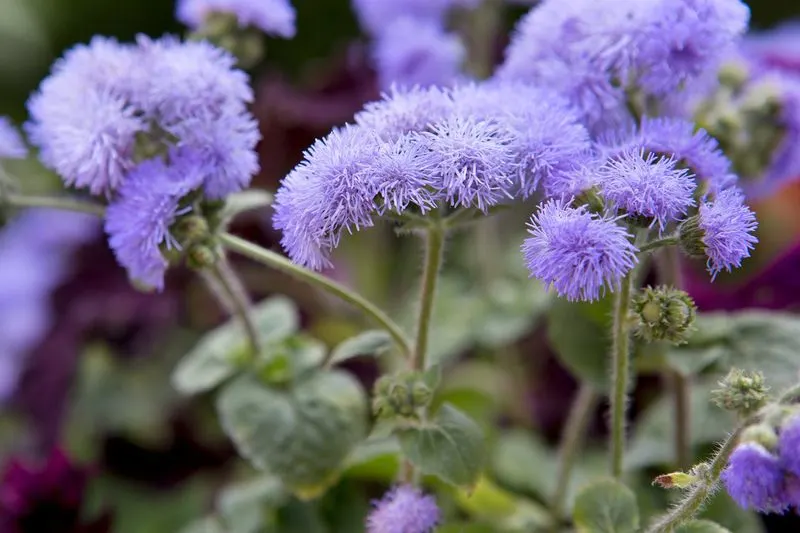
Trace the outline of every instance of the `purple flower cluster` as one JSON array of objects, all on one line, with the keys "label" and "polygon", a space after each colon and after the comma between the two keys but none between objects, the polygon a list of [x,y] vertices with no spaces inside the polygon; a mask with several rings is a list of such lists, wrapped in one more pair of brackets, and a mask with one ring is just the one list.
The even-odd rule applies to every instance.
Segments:
[{"label": "purple flower cluster", "polygon": [[559,98],[541,89],[528,88],[518,83],[460,86],[452,90],[430,89],[394,90],[356,115],[356,123],[337,130],[317,142],[306,152],[305,159],[284,180],[275,198],[275,226],[283,231],[282,245],[295,262],[317,269],[329,264],[328,253],[338,245],[341,234],[372,226],[374,215],[410,210],[422,213],[439,206],[472,207],[484,210],[515,197],[529,197],[540,181],[546,183],[575,168],[591,145],[587,131],[578,122],[578,113]]},{"label": "purple flower cluster", "polygon": [[440,521],[440,512],[433,496],[425,495],[418,489],[408,485],[400,485],[391,490],[379,501],[374,503],[374,507],[367,519],[367,533],[431,533]]},{"label": "purple flower cluster", "polygon": [[625,124],[630,118],[625,101],[634,93],[661,100],[674,91],[685,88],[713,72],[746,28],[749,18],[749,9],[740,0],[658,0],[635,2],[624,0],[545,0],[529,12],[519,23],[498,74],[500,78],[540,84],[555,88],[581,109],[589,126],[593,129]]},{"label": "purple flower cluster", "polygon": [[0,400],[5,400],[13,392],[26,355],[42,338],[49,328],[52,319],[49,298],[51,293],[63,280],[70,268],[70,258],[75,249],[99,235],[99,222],[91,216],[54,210],[30,209],[13,219],[0,233],[0,322],[3,326],[0,330]]},{"label": "purple flower cluster", "polygon": [[179,0],[176,9],[178,20],[191,28],[196,29],[202,26],[210,15],[219,14],[229,14],[235,16],[240,27],[255,27],[267,34],[287,38],[293,38],[296,32],[296,12],[288,0]]},{"label": "purple flower cluster", "polygon": [[87,189],[94,195],[105,195],[111,202],[105,227],[116,255],[131,277],[159,289],[162,285],[163,261],[158,247],[171,244],[167,228],[178,212],[168,207],[195,189],[209,199],[221,199],[246,187],[259,168],[255,148],[260,136],[256,122],[247,107],[254,97],[246,74],[234,68],[235,60],[230,54],[205,42],[182,42],[169,36],[155,41],[141,36],[135,44],[121,44],[111,39],[96,37],[88,44],[75,47],[58,60],[28,104],[31,120],[25,127],[33,144],[39,147],[42,162],[61,176],[67,186]]},{"label": "purple flower cluster", "polygon": [[28,151],[19,132],[13,126],[8,118],[0,116],[0,160],[5,159],[21,159],[26,157]]},{"label": "purple flower cluster", "polygon": [[445,18],[449,10],[455,7],[472,8],[479,3],[474,0],[355,0],[353,4],[362,26],[374,36],[373,59],[381,87],[386,90],[397,84],[404,87],[450,86],[462,78],[461,69],[466,57],[466,49],[459,36],[445,30]]},{"label": "purple flower cluster", "polygon": [[776,450],[771,450],[757,442],[744,442],[735,449],[729,460],[728,465],[722,474],[722,480],[729,494],[741,507],[762,512],[782,513],[791,508],[800,509],[800,417],[795,415],[786,422],[780,430]]},{"label": "purple flower cluster", "polygon": [[753,234],[757,226],[755,214],[745,205],[743,194],[736,189],[730,189],[721,192],[713,202],[704,202],[700,205],[698,224],[703,233],[702,241],[704,246],[708,269],[713,278],[723,270],[730,271],[735,267],[739,268],[743,259],[749,256],[754,244],[759,241]]}]

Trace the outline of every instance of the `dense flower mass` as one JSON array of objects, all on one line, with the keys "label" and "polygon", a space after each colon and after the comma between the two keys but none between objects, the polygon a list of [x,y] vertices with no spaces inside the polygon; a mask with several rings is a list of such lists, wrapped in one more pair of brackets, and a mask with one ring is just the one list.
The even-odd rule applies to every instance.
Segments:
[{"label": "dense flower mass", "polygon": [[401,485],[391,490],[379,501],[374,503],[374,507],[367,520],[367,533],[431,533],[440,521],[440,512],[433,496],[423,494],[420,490],[408,485]]},{"label": "dense flower mass", "polygon": [[177,7],[177,18],[186,25],[195,29],[201,27],[211,14],[234,15],[240,27],[253,26],[268,34],[288,38],[294,37],[296,30],[295,20],[296,16],[294,9],[288,0],[179,0]]},{"label": "dense flower mass", "polygon": [[636,249],[631,242],[632,237],[615,219],[601,216],[589,212],[586,206],[572,207],[565,201],[551,200],[541,205],[529,224],[530,237],[522,244],[522,253],[532,276],[555,288],[558,294],[570,300],[594,300],[602,296],[605,290],[618,288],[622,278],[630,272],[637,262]]},{"label": "dense flower mass", "polygon": [[28,151],[19,133],[13,126],[8,118],[0,116],[0,159],[18,159],[26,157]]},{"label": "dense flower mass", "polygon": [[519,23],[498,74],[501,78],[526,81],[556,88],[584,112],[586,122],[593,128],[625,123],[627,91],[638,91],[645,95],[659,97],[687,85],[706,74],[712,72],[745,29],[749,18],[748,8],[738,0],[655,0],[646,2],[577,0],[546,0],[527,14]]},{"label": "dense flower mass", "polygon": [[363,28],[374,35],[379,35],[390,25],[399,18],[410,17],[420,21],[432,22],[442,26],[445,17],[449,10],[456,7],[473,8],[478,5],[479,0],[352,0],[353,7]]},{"label": "dense flower mass", "polygon": [[702,240],[708,260],[707,267],[713,278],[723,270],[730,271],[735,267],[741,266],[742,260],[748,257],[754,245],[758,240],[753,234],[757,226],[755,215],[744,203],[744,198],[740,191],[733,189],[721,192],[713,202],[705,202],[700,205],[698,226],[703,232]]},{"label": "dense flower mass", "polygon": [[374,46],[373,56],[381,87],[389,90],[394,83],[406,86],[448,86],[454,83],[460,75],[461,66],[466,56],[466,50],[459,37],[455,34],[445,32],[438,24],[427,21],[419,21],[409,17],[402,17],[391,23],[378,38]]},{"label": "dense flower mass", "polygon": [[754,509],[766,512],[782,512],[786,507],[783,490],[784,477],[778,458],[773,455],[761,445],[756,443],[744,443],[736,448],[730,458],[728,466],[722,474],[722,479],[729,494],[741,507]]},{"label": "dense flower mass", "polygon": [[53,318],[49,300],[51,292],[61,283],[69,271],[71,255],[76,248],[94,238],[99,232],[98,220],[88,215],[51,210],[33,209],[22,213],[0,231],[0,322],[3,326],[0,330],[0,401],[5,400],[13,391],[26,356],[42,338],[49,328]]}]

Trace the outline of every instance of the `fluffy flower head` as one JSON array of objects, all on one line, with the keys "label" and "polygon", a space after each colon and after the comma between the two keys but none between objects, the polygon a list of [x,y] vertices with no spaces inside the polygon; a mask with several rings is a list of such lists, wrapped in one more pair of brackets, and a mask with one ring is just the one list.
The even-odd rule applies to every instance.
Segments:
[{"label": "fluffy flower head", "polygon": [[721,477],[728,493],[739,506],[746,509],[752,509],[763,512],[782,512],[786,507],[784,501],[783,488],[784,476],[777,458],[758,443],[745,443],[738,446],[731,455],[728,466],[723,472]]},{"label": "fluffy flower head", "polygon": [[200,28],[211,13],[233,14],[241,27],[252,26],[261,30],[266,34],[279,36],[285,38],[293,38],[296,32],[295,19],[296,15],[294,9],[288,0],[179,0],[177,7],[177,18],[186,25],[194,29]]},{"label": "fluffy flower head", "polygon": [[632,244],[628,232],[613,219],[593,214],[584,206],[572,208],[567,201],[552,199],[541,205],[529,224],[530,237],[522,244],[522,253],[532,276],[555,288],[558,294],[570,300],[594,300],[600,297],[607,288],[614,289],[637,262],[636,249]]},{"label": "fluffy flower head", "polygon": [[0,159],[21,159],[26,157],[28,150],[23,141],[18,131],[16,130],[7,117],[0,116]]},{"label": "fluffy flower head", "polygon": [[449,115],[452,111],[452,101],[447,93],[436,87],[421,88],[416,86],[409,89],[393,87],[387,92],[383,94],[380,100],[366,104],[363,110],[355,115],[355,123],[374,132],[385,141],[393,141],[408,133],[428,131],[431,125]]},{"label": "fluffy flower head", "polygon": [[[796,416],[791,418],[781,429],[779,437],[779,456],[782,467],[800,479],[800,417]],[[800,500],[796,503],[800,504]]]},{"label": "fluffy flower head", "polygon": [[441,25],[448,10],[455,7],[472,8],[478,6],[479,0],[352,0],[353,7],[363,28],[374,35],[378,35],[384,32],[388,26],[398,19],[407,16],[418,20]]},{"label": "fluffy flower head", "polygon": [[409,17],[402,17],[390,24],[378,38],[374,48],[373,55],[381,86],[387,90],[394,84],[408,87],[449,86],[458,78],[461,66],[466,56],[466,51],[463,44],[457,35],[445,32],[438,24],[426,21],[419,21]]},{"label": "fluffy flower head", "polygon": [[614,203],[616,207],[630,215],[646,217],[663,230],[667,224],[680,219],[694,203],[693,194],[695,187],[693,176],[683,169],[676,168],[676,160],[669,158],[659,157],[652,153],[646,154],[641,150],[625,152],[618,158],[608,160],[600,170],[598,180],[602,191],[606,199]]},{"label": "fluffy flower head", "polygon": [[374,503],[374,507],[367,519],[367,533],[431,533],[440,521],[440,512],[433,496],[423,494],[420,490],[408,485],[401,485],[391,490],[379,501]]},{"label": "fluffy flower head", "polygon": [[754,245],[759,240],[752,234],[758,226],[755,215],[744,202],[744,195],[736,189],[729,189],[719,193],[713,202],[704,202],[700,205],[698,226],[703,232],[702,240],[707,258],[707,267],[713,278],[723,270],[730,271],[735,267],[741,266],[742,260],[748,257]]}]

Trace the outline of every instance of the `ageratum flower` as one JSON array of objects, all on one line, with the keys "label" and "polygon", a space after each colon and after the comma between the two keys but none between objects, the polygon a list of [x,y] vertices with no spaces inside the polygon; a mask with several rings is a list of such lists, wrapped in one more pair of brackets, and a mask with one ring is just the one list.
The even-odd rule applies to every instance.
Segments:
[{"label": "ageratum flower", "polygon": [[738,446],[731,455],[728,465],[720,476],[731,498],[741,507],[745,509],[751,509],[762,512],[783,512],[787,507],[783,490],[784,478],[778,459],[762,446],[753,442],[747,442]]},{"label": "ageratum flower", "polygon": [[296,32],[295,18],[296,14],[294,9],[288,0],[179,0],[176,10],[177,19],[191,28],[196,29],[202,26],[211,14],[230,14],[235,16],[240,27],[252,26],[259,29],[267,34],[287,38],[293,38]]},{"label": "ageratum flower", "polygon": [[474,8],[479,4],[479,0],[352,0],[353,7],[363,28],[374,35],[379,35],[385,31],[388,26],[398,19],[406,16],[419,20],[443,25],[445,16],[450,9],[455,7]]},{"label": "ageratum flower", "polygon": [[119,190],[118,198],[109,205],[106,216],[105,229],[111,247],[118,261],[127,271],[132,280],[161,291],[164,285],[164,276],[168,266],[163,250],[179,249],[180,245],[171,234],[171,228],[179,217],[189,212],[192,207],[183,205],[182,200],[190,193],[202,186],[204,173],[202,157],[190,150],[172,151],[168,162],[158,158],[145,161],[133,170]]},{"label": "ageratum flower", "polygon": [[518,192],[524,199],[531,196],[543,181],[548,191],[562,188],[560,184],[579,167],[586,162],[591,145],[589,133],[580,122],[580,113],[564,98],[548,90],[518,82],[494,82],[478,84],[473,83],[457,87],[452,92],[455,114],[493,123],[511,135],[510,148],[514,154],[516,170],[514,192]]},{"label": "ageratum flower", "polygon": [[420,490],[408,485],[401,485],[387,492],[381,500],[374,503],[374,507],[367,519],[366,529],[368,533],[431,533],[441,520],[439,509],[433,496],[423,494]]},{"label": "ageratum flower", "polygon": [[700,204],[698,225],[703,233],[702,240],[707,258],[707,267],[713,278],[723,270],[730,271],[735,267],[741,266],[742,260],[750,256],[750,252],[758,240],[753,234],[757,227],[757,223],[755,215],[744,202],[744,195],[736,189],[729,189],[720,193],[713,202],[704,202]]},{"label": "ageratum flower", "polygon": [[0,159],[21,159],[26,157],[28,150],[23,141],[19,133],[7,117],[0,116]]},{"label": "ageratum flower", "polygon": [[681,219],[694,204],[693,194],[695,187],[693,176],[687,170],[676,167],[677,161],[672,158],[660,157],[651,153],[645,154],[644,150],[633,150],[622,153],[618,158],[610,159],[599,169],[598,184],[606,200],[611,202],[620,210],[631,217],[643,217],[662,230],[671,222]]},{"label": "ageratum flower", "polygon": [[541,205],[529,224],[530,237],[524,241],[521,249],[531,275],[557,291],[559,295],[571,301],[580,300],[590,301],[599,298],[607,288],[613,290],[619,287],[622,278],[630,272],[637,262],[636,249],[631,242],[632,237],[615,219],[591,213],[586,206],[572,207],[568,201],[552,199]]},{"label": "ageratum flower", "polygon": [[[794,416],[787,421],[782,427],[780,431],[778,446],[780,462],[783,468],[795,476],[800,477],[800,417]],[[800,500],[796,502],[800,505]]]},{"label": "ageratum flower", "polygon": [[408,89],[392,87],[389,91],[383,94],[380,100],[366,104],[363,110],[355,114],[355,123],[374,132],[384,141],[395,141],[407,133],[429,131],[431,125],[441,120],[453,112],[453,104],[448,93],[437,87],[429,87],[425,88],[415,87]]},{"label": "ageratum flower", "polygon": [[445,32],[437,23],[424,20],[416,20],[410,17],[402,17],[389,24],[383,33],[378,37],[373,50],[373,57],[381,87],[388,90],[395,84],[407,87],[449,86],[455,82],[460,74],[462,64],[466,57],[466,49],[458,35]]}]

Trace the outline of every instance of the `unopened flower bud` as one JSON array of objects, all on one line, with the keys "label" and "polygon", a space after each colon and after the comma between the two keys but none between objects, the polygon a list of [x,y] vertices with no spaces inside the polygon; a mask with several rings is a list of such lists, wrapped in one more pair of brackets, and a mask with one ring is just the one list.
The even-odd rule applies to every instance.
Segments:
[{"label": "unopened flower bud", "polygon": [[602,213],[605,207],[604,201],[597,187],[592,187],[585,190],[575,197],[574,202],[573,200],[574,205],[579,206],[583,205],[587,206],[588,210],[594,213]]},{"label": "unopened flower bud", "polygon": [[196,243],[206,239],[209,235],[209,225],[203,216],[191,215],[182,218],[177,224],[174,233],[177,240],[183,244]]},{"label": "unopened flower bud", "polygon": [[768,450],[774,450],[778,443],[778,436],[774,428],[766,424],[761,423],[748,427],[743,432],[741,438],[741,443],[750,442],[754,442],[761,445]]},{"label": "unopened flower bud", "polygon": [[218,256],[215,250],[210,246],[202,244],[197,244],[190,247],[187,252],[187,265],[191,268],[199,270],[208,268],[214,265],[218,261]]},{"label": "unopened flower bud", "polygon": [[763,374],[759,372],[751,372],[733,368],[719,384],[720,388],[712,391],[712,400],[720,407],[727,410],[737,412],[744,416],[751,414],[764,406],[768,399],[768,388],[765,384]]},{"label": "unopened flower bud", "polygon": [[420,409],[426,407],[432,399],[432,390],[423,382],[421,373],[410,373],[391,376],[384,376],[377,381],[375,387],[375,397],[373,401],[373,410],[377,416],[385,418],[400,417],[415,417]]},{"label": "unopened flower bud", "polygon": [[679,229],[680,244],[685,253],[692,257],[701,257],[705,256],[706,250],[706,246],[703,240],[705,236],[705,232],[700,225],[700,218],[698,214],[688,218],[680,224]]},{"label": "unopened flower bud", "polygon": [[652,288],[648,287],[635,296],[633,302],[633,311],[637,321],[635,332],[638,336],[650,342],[664,340],[677,345],[685,343],[693,330],[693,326],[696,315],[696,307],[690,296],[686,292],[665,287]]}]

